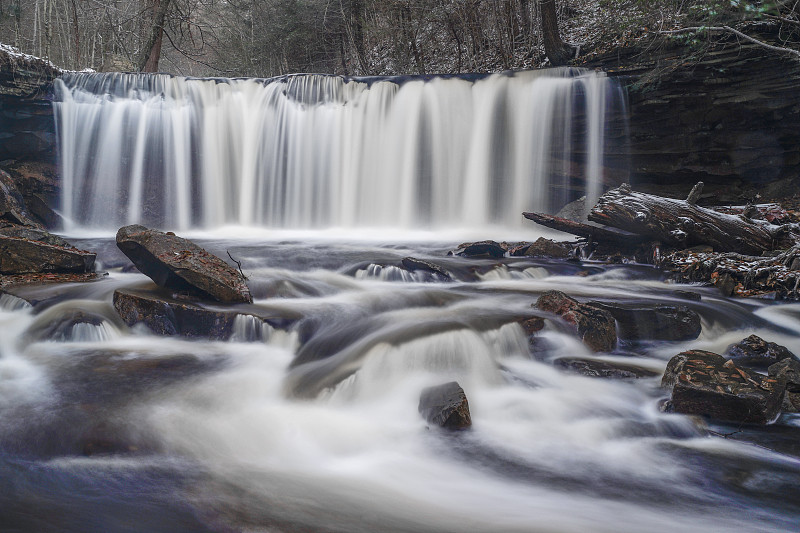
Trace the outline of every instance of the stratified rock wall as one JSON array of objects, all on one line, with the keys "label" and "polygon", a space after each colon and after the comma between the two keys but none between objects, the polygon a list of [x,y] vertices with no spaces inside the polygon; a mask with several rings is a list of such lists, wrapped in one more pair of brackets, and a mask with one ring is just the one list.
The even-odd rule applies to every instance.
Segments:
[{"label": "stratified rock wall", "polygon": [[631,182],[636,189],[684,197],[695,182],[703,180],[706,185],[704,199],[734,202],[752,198],[756,192],[773,197],[790,196],[796,192],[791,184],[800,177],[800,61],[751,43],[738,43],[735,39],[716,35],[717,43],[704,49],[693,50],[666,38],[620,50],[606,56],[593,59],[588,65],[605,69],[622,80],[629,93]]},{"label": "stratified rock wall", "polygon": [[54,163],[56,156],[55,127],[52,106],[49,96],[53,80],[62,72],[50,62],[19,53],[13,49],[4,45],[0,45],[0,161],[9,160],[33,160]]}]

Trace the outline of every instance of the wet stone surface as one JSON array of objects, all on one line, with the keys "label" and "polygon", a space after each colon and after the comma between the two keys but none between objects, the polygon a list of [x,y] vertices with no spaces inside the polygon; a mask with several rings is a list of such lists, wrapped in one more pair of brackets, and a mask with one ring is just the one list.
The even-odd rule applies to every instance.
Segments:
[{"label": "wet stone surface", "polygon": [[535,305],[537,309],[556,315],[566,322],[575,326],[578,335],[587,347],[596,352],[607,352],[613,350],[617,344],[616,323],[612,315],[599,307],[589,304],[581,303],[560,291],[548,291],[540,296]]},{"label": "wet stone surface", "polygon": [[451,382],[442,385],[426,388],[421,392],[418,410],[425,420],[430,424],[450,430],[457,430],[469,428],[472,424],[467,397],[463,390],[457,382]]},{"label": "wet stone surface", "polygon": [[691,350],[677,355],[669,361],[662,380],[663,387],[672,389],[671,400],[671,409],[678,413],[708,416],[713,419],[754,424],[767,424],[774,421],[779,414],[784,394],[784,383],[775,377],[763,376],[736,366],[734,362],[712,352],[697,350]]}]

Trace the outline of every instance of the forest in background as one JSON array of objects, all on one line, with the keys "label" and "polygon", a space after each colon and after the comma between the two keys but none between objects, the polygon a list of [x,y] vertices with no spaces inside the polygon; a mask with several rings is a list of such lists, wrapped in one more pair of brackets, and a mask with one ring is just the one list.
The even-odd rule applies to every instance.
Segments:
[{"label": "forest in background", "polygon": [[[245,76],[266,77],[296,72],[320,72],[351,75],[376,75],[481,72],[541,67],[612,47],[649,34],[663,34],[698,44],[725,35],[743,39],[753,36],[760,41],[766,29],[775,52],[800,54],[800,0],[649,0],[149,0],[0,0],[0,42],[15,46],[22,52],[47,58],[60,67],[78,70],[89,68],[100,71],[158,71],[194,76]],[[557,43],[548,42],[557,27]]]}]

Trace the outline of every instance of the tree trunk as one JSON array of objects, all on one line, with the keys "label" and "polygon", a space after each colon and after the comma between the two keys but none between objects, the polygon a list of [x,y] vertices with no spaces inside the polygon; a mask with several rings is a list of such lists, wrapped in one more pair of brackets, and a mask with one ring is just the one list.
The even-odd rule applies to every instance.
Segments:
[{"label": "tree trunk", "polygon": [[78,9],[76,4],[76,0],[71,0],[72,12],[73,23],[74,41],[75,50],[74,59],[74,69],[80,69],[80,59],[81,55],[80,50],[80,29],[78,19]]},{"label": "tree trunk", "polygon": [[350,16],[352,27],[352,37],[357,59],[363,75],[369,74],[366,61],[366,55],[364,31],[364,4],[363,0],[351,0],[350,5]]},{"label": "tree trunk", "polygon": [[43,57],[51,60],[52,36],[52,13],[53,9],[52,0],[45,0],[43,4],[43,28],[44,40],[45,40]]},{"label": "tree trunk", "polygon": [[566,65],[573,55],[573,48],[562,40],[559,32],[555,0],[539,0],[540,13],[542,32],[546,55],[552,66],[559,66]]},{"label": "tree trunk", "polygon": [[149,34],[143,45],[138,67],[141,72],[157,72],[160,58],[163,39],[163,30],[167,12],[171,0],[151,0],[151,7],[152,16]]},{"label": "tree trunk", "polygon": [[21,3],[20,5],[21,0],[16,0],[16,5],[12,9],[13,16],[14,22],[14,47],[21,50]]},{"label": "tree trunk", "polygon": [[724,214],[692,204],[687,201],[661,197],[632,191],[629,186],[623,185],[604,194],[589,214],[589,220],[639,234],[668,245],[683,247],[703,244],[712,246],[715,251],[758,255],[765,251],[788,248],[797,243],[797,234],[791,225],[777,226],[763,220],[753,220],[743,215],[739,216]]}]

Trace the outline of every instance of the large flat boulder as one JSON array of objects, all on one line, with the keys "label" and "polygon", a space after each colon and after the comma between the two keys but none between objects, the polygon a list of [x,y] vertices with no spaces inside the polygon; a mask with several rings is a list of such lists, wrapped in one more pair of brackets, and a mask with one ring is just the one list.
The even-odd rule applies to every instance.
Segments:
[{"label": "large flat boulder", "polygon": [[613,317],[609,312],[594,305],[579,302],[560,291],[553,290],[542,294],[536,302],[535,307],[543,311],[556,315],[569,324],[574,326],[578,335],[586,346],[596,352],[606,352],[615,349],[617,341],[616,323]]},{"label": "large flat boulder", "polygon": [[672,410],[678,413],[707,416],[714,419],[739,423],[760,424],[768,424],[775,420],[780,411],[784,396],[785,380],[771,376],[763,376],[739,367],[732,361],[712,352],[697,350],[691,350],[677,355],[669,361],[662,382],[662,386],[672,388],[671,403]]},{"label": "large flat boulder", "polygon": [[58,273],[78,273],[91,272],[94,268],[96,254],[87,251],[79,250],[68,245],[56,245],[28,238],[4,235],[0,232],[0,274]]},{"label": "large flat boulder", "polygon": [[220,258],[212,254],[190,241],[172,234],[150,229],[140,225],[131,225],[120,228],[116,237],[117,246],[134,264],[141,272],[151,278],[159,286],[226,303],[252,303],[252,296],[242,274]]}]

